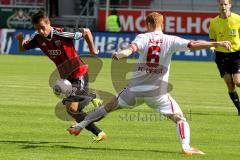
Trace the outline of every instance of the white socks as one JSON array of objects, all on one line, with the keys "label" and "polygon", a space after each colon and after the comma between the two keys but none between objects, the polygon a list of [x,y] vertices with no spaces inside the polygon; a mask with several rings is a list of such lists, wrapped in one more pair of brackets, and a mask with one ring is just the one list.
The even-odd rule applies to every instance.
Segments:
[{"label": "white socks", "polygon": [[184,120],[182,120],[178,122],[177,125],[177,129],[178,135],[180,139],[182,145],[182,149],[185,150],[191,149],[190,148],[190,128],[188,122]]}]

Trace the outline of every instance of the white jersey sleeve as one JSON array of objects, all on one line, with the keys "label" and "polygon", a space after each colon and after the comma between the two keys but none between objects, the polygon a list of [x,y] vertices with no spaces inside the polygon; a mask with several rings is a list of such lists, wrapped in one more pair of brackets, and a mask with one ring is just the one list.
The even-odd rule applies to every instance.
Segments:
[{"label": "white jersey sleeve", "polygon": [[176,36],[173,36],[174,40],[173,39],[172,49],[171,47],[173,54],[174,52],[183,51],[187,51],[189,50],[188,45],[190,41],[191,40],[187,40]]},{"label": "white jersey sleeve", "polygon": [[146,38],[144,34],[139,34],[139,36],[138,34],[132,42],[132,44],[136,44],[139,51],[140,50],[144,50],[147,40],[146,42]]}]

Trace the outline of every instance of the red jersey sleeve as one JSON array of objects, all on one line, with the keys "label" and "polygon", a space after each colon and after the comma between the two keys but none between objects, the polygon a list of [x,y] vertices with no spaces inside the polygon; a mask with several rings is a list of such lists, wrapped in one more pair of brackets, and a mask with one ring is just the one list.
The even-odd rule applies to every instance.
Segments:
[{"label": "red jersey sleeve", "polygon": [[38,47],[36,36],[36,34],[33,34],[30,39],[24,42],[23,47],[27,50],[33,49]]},{"label": "red jersey sleeve", "polygon": [[75,29],[69,28],[68,29],[62,28],[54,28],[54,33],[62,37],[74,40],[77,40],[83,38],[84,34],[84,29],[82,28]]}]

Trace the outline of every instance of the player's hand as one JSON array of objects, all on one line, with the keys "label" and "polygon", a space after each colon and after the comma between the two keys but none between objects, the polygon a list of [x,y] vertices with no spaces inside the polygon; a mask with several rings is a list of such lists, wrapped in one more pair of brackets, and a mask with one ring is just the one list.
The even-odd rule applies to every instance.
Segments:
[{"label": "player's hand", "polygon": [[112,55],[112,59],[116,60],[120,60],[119,59],[117,55],[117,52],[113,52]]},{"label": "player's hand", "polygon": [[97,56],[99,54],[99,50],[92,50],[94,51],[90,51],[90,55],[93,56]]},{"label": "player's hand", "polygon": [[23,41],[24,37],[23,38],[23,34],[24,33],[21,32],[17,33],[17,34],[15,38],[19,41]]},{"label": "player's hand", "polygon": [[17,39],[18,43],[18,48],[20,52],[23,52],[27,50],[23,47],[24,37],[22,32],[18,32],[20,33],[16,33],[18,34],[14,37]]},{"label": "player's hand", "polygon": [[220,46],[224,47],[228,50],[230,50],[232,47],[231,42],[227,41],[223,41],[219,42],[220,44]]},{"label": "player's hand", "polygon": [[216,48],[214,47],[210,47],[210,52],[213,53],[215,52]]}]

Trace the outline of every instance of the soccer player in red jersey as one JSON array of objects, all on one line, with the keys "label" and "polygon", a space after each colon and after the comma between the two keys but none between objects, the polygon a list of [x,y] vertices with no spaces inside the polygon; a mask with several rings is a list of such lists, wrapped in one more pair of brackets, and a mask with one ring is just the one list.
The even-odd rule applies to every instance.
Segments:
[{"label": "soccer player in red jersey", "polygon": [[[32,23],[36,31],[29,40],[25,41],[22,33],[18,33],[16,37],[18,41],[18,47],[20,51],[25,51],[30,49],[39,48],[54,62],[57,68],[61,78],[69,80],[72,84],[73,88],[73,92],[69,98],[63,99],[63,103],[66,107],[69,114],[78,122],[82,121],[87,114],[81,110],[86,106],[81,106],[81,95],[88,96],[88,66],[84,64],[80,57],[78,55],[74,47],[73,40],[84,38],[88,45],[91,55],[95,56],[98,52],[94,46],[93,39],[91,31],[87,28],[82,28],[78,29],[74,32],[65,32],[63,28],[57,28],[51,27],[50,20],[45,12],[40,11],[32,16]],[[97,141],[102,140],[106,138],[106,134],[93,123],[88,125],[87,129],[97,136]]]}]

